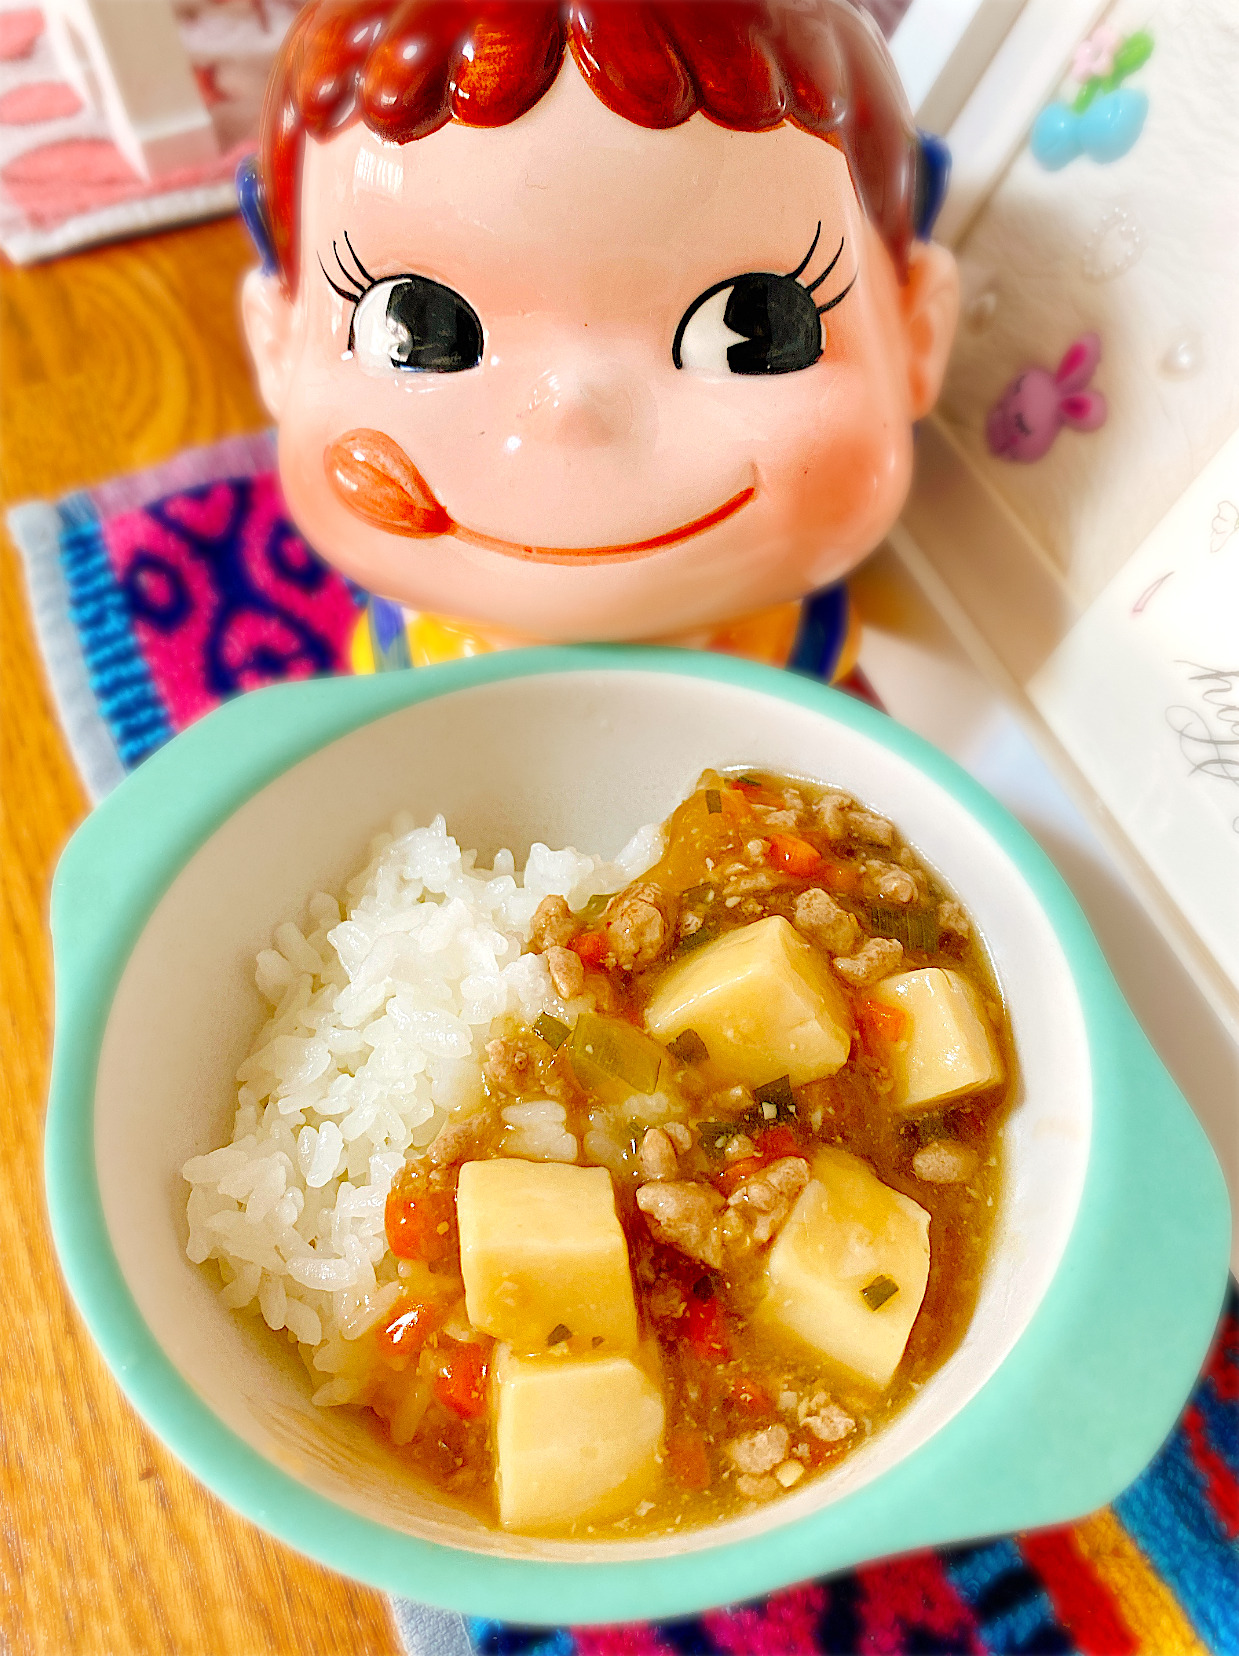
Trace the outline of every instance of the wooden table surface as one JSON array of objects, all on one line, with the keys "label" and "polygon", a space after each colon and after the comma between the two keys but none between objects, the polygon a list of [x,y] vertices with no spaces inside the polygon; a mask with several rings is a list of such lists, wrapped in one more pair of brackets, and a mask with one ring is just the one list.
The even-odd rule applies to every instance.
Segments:
[{"label": "wooden table surface", "polygon": [[[51,1033],[51,963],[46,921],[48,883],[59,849],[88,807],[58,728],[37,653],[17,557],[0,534],[0,888],[4,897],[0,949],[0,1254],[4,1262],[4,1330],[0,1345],[0,1647],[6,1656],[45,1651],[55,1656],[249,1656],[261,1652],[392,1654],[401,1650],[384,1597],[321,1569],[232,1514],[191,1477],[141,1424],[106,1371],[68,1298],[51,1246],[43,1199],[41,1141]],[[70,257],[36,270],[0,270],[0,506],[64,491],[161,461],[185,446],[259,428],[264,422],[240,339],[237,296],[240,273],[254,261],[236,220]]]}]

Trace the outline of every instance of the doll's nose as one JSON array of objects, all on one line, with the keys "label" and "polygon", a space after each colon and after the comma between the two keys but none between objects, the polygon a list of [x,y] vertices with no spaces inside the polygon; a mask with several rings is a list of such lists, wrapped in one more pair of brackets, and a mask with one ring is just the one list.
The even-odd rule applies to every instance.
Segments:
[{"label": "doll's nose", "polygon": [[525,423],[531,436],[545,442],[574,447],[592,447],[623,441],[633,430],[635,411],[633,394],[620,376],[569,370],[550,370],[539,377],[531,391]]}]

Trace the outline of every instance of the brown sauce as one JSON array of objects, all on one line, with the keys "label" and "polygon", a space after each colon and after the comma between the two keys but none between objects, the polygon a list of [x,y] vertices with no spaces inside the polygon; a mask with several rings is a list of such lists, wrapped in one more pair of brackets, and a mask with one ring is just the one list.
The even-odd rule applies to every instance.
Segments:
[{"label": "brown sauce", "polygon": [[[1007,1074],[1002,1084],[919,1114],[892,1109],[890,1051],[872,1008],[872,986],[844,985],[859,1031],[838,1074],[800,1087],[745,1090],[721,1064],[673,1041],[660,1080],[655,1124],[684,1123],[692,1133],[675,1175],[729,1193],[748,1172],[831,1145],[846,1150],[929,1213],[930,1266],[926,1293],[892,1382],[881,1393],[789,1336],[752,1322],[770,1243],[727,1254],[718,1270],[655,1238],[637,1201],[645,1121],[603,1102],[580,1081],[565,1028],[509,1026],[486,1074],[490,1104],[462,1135],[461,1159],[411,1160],[388,1203],[388,1237],[402,1254],[411,1305],[461,1292],[453,1202],[461,1161],[506,1153],[513,1132],[499,1112],[527,1098],[560,1103],[586,1163],[602,1161],[611,1171],[643,1328],[657,1340],[668,1422],[658,1492],[618,1522],[579,1526],[567,1534],[632,1538],[732,1517],[835,1466],[904,1407],[961,1342],[976,1305],[1002,1192],[1002,1125],[1017,1085],[1009,1026],[990,967],[966,917],[892,827],[810,785],[747,771],[740,777],[710,773],[667,821],[664,856],[631,888],[574,916],[572,945],[599,1011],[637,1027],[667,967],[720,934],[777,914],[795,921],[800,894],[823,889],[856,924],[856,942],[897,934],[904,945],[901,970],[938,966],[960,973],[976,987],[993,1025]],[[388,1378],[375,1393],[374,1408],[397,1423],[415,1373],[425,1411],[398,1452],[443,1495],[493,1524],[495,1468],[485,1399],[492,1344],[466,1329],[461,1304],[405,1341],[398,1327],[405,1301],[375,1335]],[[627,939],[618,917],[626,896],[653,888],[661,905],[665,931],[655,959],[622,965]],[[787,1447],[778,1484],[768,1470],[747,1478],[724,1446],[773,1426],[786,1429]],[[914,1171],[913,1156],[930,1144],[960,1149],[972,1171],[955,1182],[931,1182]],[[807,1416],[850,1422],[833,1440],[805,1424]],[[735,1154],[741,1131],[753,1153]]]}]

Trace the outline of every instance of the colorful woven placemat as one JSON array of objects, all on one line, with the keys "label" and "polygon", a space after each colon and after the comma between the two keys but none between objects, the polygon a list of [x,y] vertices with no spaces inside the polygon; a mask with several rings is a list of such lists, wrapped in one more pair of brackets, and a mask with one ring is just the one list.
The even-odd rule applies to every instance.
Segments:
[{"label": "colorful woven placemat", "polygon": [[[1239,1297],[1233,1283],[1210,1358],[1180,1421],[1148,1469],[1112,1506],[1066,1527],[889,1560],[696,1618],[595,1629],[530,1630],[437,1612],[395,1599],[396,1622],[414,1656],[618,1656],[994,1656],[1033,1652],[1088,1656],[1239,1656]],[[275,472],[272,438],[266,433],[187,452],[163,466],[46,503],[15,507],[7,522],[24,560],[33,616],[66,736],[88,788],[97,799],[171,735],[231,695],[287,678],[348,671],[350,641],[366,596],[320,562],[287,519]],[[804,629],[806,637],[830,618],[828,606]],[[1115,1375],[1115,1387],[1139,1385],[1139,1376]]]}]

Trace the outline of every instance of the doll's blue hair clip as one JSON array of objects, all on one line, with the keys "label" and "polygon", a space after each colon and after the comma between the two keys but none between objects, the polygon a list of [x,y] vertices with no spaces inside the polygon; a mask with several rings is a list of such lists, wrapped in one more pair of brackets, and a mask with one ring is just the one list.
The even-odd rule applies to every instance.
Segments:
[{"label": "doll's blue hair clip", "polygon": [[236,185],[239,207],[243,221],[261,261],[262,274],[276,275],[279,267],[268,220],[265,195],[256,154],[241,160],[236,172]]},{"label": "doll's blue hair clip", "polygon": [[919,146],[915,235],[920,240],[929,240],[946,196],[951,170],[951,157],[949,148],[942,139],[932,134],[918,130]]}]

